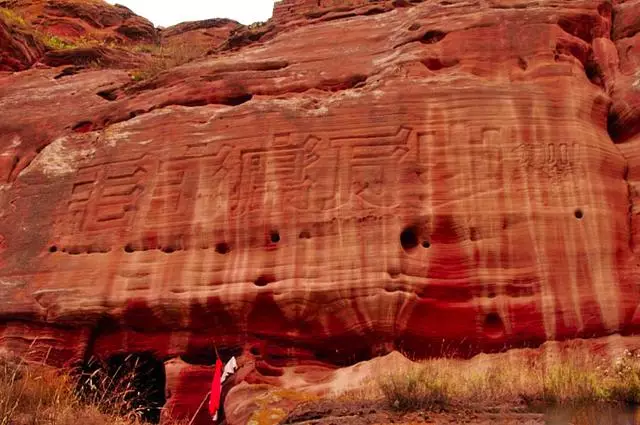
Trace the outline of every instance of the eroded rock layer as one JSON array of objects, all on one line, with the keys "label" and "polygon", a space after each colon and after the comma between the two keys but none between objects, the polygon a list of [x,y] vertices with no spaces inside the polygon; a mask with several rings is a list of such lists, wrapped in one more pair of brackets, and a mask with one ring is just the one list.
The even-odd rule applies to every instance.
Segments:
[{"label": "eroded rock layer", "polygon": [[[486,0],[479,2],[354,2],[349,8],[314,14],[304,2],[281,2],[269,27],[268,40],[212,55],[135,84],[123,70],[92,70],[64,76],[59,69],[35,70],[0,77],[1,206],[0,229],[0,344],[16,351],[37,351],[60,363],[133,352],[151,352],[164,361],[179,357],[189,365],[171,363],[173,390],[201,382],[205,392],[209,377],[201,367],[212,363],[214,346],[254,358],[259,376],[279,376],[289,362],[345,364],[398,350],[418,357],[451,353],[462,355],[565,339],[634,332],[638,328],[637,177],[636,35],[640,22],[640,2]],[[176,390],[186,398],[172,402],[190,414],[202,398],[198,391]],[[190,369],[199,379],[186,382]]]}]

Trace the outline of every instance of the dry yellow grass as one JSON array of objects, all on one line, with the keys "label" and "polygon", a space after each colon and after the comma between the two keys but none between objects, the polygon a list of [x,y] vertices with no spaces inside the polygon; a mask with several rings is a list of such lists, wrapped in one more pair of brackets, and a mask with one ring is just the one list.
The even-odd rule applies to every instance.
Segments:
[{"label": "dry yellow grass", "polygon": [[481,360],[468,361],[456,359],[434,359],[420,362],[410,366],[402,366],[391,371],[382,373],[368,385],[354,392],[340,395],[339,399],[384,400],[393,408],[404,411],[417,410],[438,410],[449,407],[464,406],[536,405],[540,403],[550,405],[581,405],[595,403],[640,403],[640,352],[627,351],[620,357],[612,361],[583,351],[565,352],[562,356],[539,357],[509,356],[504,355],[493,358],[488,356]]},{"label": "dry yellow grass", "polygon": [[39,31],[32,26],[21,14],[14,10],[6,8],[0,8],[0,18],[10,26],[20,28],[29,31],[45,46],[52,50],[70,49],[92,45],[96,45],[98,42],[88,38],[82,38],[72,41],[44,32]]},{"label": "dry yellow grass", "polygon": [[[118,380],[117,385],[106,385],[111,391],[106,394],[102,392],[86,393],[81,397],[78,391],[78,379],[67,373],[42,365],[26,365],[17,360],[0,359],[0,425],[77,425],[81,424],[104,425],[142,425],[140,411],[130,410],[127,379]],[[100,377],[101,381],[110,378]]]},{"label": "dry yellow grass", "polygon": [[25,19],[20,15],[14,11],[10,9],[6,8],[0,8],[0,19],[3,19],[7,24],[20,27],[27,27],[28,25]]}]

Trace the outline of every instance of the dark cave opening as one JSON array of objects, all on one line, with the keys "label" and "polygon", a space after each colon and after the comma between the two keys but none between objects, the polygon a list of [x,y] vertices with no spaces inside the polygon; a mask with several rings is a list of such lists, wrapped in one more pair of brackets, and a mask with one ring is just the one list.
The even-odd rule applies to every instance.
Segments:
[{"label": "dark cave opening", "polygon": [[105,360],[92,359],[82,366],[78,379],[77,390],[81,398],[89,402],[98,402],[99,407],[112,413],[117,412],[124,415],[134,415],[142,421],[147,423],[156,424],[160,423],[162,409],[166,402],[165,393],[165,385],[166,379],[163,361],[153,355],[153,353],[144,353],[122,354],[114,355]]}]

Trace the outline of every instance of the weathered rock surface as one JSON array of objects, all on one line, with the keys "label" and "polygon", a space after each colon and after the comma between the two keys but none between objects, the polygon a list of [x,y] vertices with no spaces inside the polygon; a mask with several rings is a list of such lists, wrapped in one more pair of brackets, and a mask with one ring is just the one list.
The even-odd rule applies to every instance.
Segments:
[{"label": "weathered rock surface", "polygon": [[67,37],[71,39],[84,37],[89,39],[102,40],[109,42],[124,43],[133,41],[140,42],[154,42],[158,40],[158,35],[156,29],[150,21],[135,14],[127,8],[119,5],[113,6],[100,0],[0,0],[0,7],[8,8],[17,12],[23,16],[28,23],[41,32],[61,37]]},{"label": "weathered rock surface", "polygon": [[226,41],[231,33],[241,27],[240,23],[227,19],[210,19],[201,21],[187,22],[173,26],[161,31],[161,36],[163,44],[169,46],[176,46],[185,45],[193,48],[193,46],[202,46],[207,50],[215,49]]},{"label": "weathered rock surface", "polygon": [[31,33],[23,28],[8,21],[4,16],[0,15],[0,71],[21,71],[29,68],[44,54],[45,48]]},{"label": "weathered rock surface", "polygon": [[[152,352],[160,360],[183,359],[168,383],[175,407],[191,413],[201,403],[214,348],[246,352],[260,377],[250,382],[271,385],[261,379],[285,376],[288,365],[345,365],[397,350],[419,357],[449,352],[464,355],[572,338],[634,333],[640,324],[637,257],[640,141],[636,82],[640,57],[636,47],[640,2],[487,0],[476,2],[359,2],[336,8],[337,3],[281,2],[271,23],[240,33],[217,53],[134,84],[124,70],[45,69],[0,76],[0,296],[0,345],[15,351],[47,353],[50,361],[62,364],[121,353]],[[237,31],[230,22],[223,31]]]},{"label": "weathered rock surface", "polygon": [[126,69],[146,68],[151,61],[161,61],[168,56],[174,58],[173,62],[181,64],[217,48],[226,41],[232,32],[243,27],[236,22],[226,19],[212,19],[194,22],[187,22],[162,30],[156,29],[151,22],[135,14],[127,8],[119,5],[111,5],[101,0],[66,0],[62,1],[26,0],[2,0],[0,4],[3,11],[9,11],[11,15],[0,14],[0,71],[19,71],[29,68],[36,63],[54,67],[68,65]]}]

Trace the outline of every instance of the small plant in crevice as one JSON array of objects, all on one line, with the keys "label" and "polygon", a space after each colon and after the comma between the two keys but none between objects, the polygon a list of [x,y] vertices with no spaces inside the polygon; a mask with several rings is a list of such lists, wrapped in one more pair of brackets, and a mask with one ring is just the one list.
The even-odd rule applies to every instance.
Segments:
[{"label": "small plant in crevice", "polygon": [[247,28],[251,30],[263,27],[264,26],[268,23],[267,22],[259,21],[257,22],[255,22],[247,26]]},{"label": "small plant in crevice", "polygon": [[0,19],[4,20],[7,24],[24,28],[29,26],[25,19],[19,14],[13,10],[6,8],[0,7]]},{"label": "small plant in crevice", "polygon": [[68,41],[62,39],[54,35],[46,34],[41,34],[40,39],[46,47],[55,50],[61,50],[77,48],[75,44]]}]

